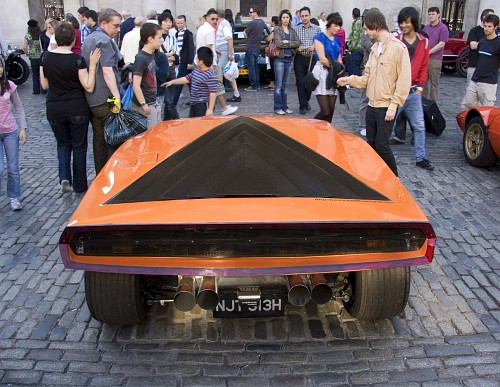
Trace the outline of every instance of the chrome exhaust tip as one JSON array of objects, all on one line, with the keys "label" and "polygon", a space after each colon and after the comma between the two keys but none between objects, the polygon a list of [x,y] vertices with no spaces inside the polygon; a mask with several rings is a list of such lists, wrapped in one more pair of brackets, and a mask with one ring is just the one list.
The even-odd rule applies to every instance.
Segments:
[{"label": "chrome exhaust tip", "polygon": [[288,299],[291,304],[297,306],[301,306],[305,305],[309,301],[311,297],[311,293],[309,289],[305,283],[300,275],[291,275],[287,277],[288,281]]},{"label": "chrome exhaust tip", "polygon": [[311,298],[316,304],[321,305],[328,303],[332,299],[333,291],[326,280],[322,274],[313,274],[308,278],[310,279],[311,293]]},{"label": "chrome exhaust tip", "polygon": [[194,308],[196,304],[195,289],[195,278],[191,276],[184,276],[180,278],[178,287],[176,293],[174,297],[174,305],[179,311],[187,312]]},{"label": "chrome exhaust tip", "polygon": [[208,277],[203,277],[200,285],[196,299],[196,303],[203,309],[207,310],[211,310],[216,308],[219,302],[219,298],[217,292],[216,280],[215,277],[210,276]]}]

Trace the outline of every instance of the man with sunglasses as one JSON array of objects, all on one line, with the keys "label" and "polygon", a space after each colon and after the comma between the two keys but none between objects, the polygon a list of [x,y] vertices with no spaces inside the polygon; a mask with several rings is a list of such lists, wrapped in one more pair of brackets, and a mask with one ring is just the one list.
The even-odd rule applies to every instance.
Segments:
[{"label": "man with sunglasses", "polygon": [[258,61],[261,49],[260,47],[261,41],[264,37],[269,35],[269,31],[265,23],[260,17],[260,9],[256,6],[252,6],[250,9],[249,14],[252,20],[248,24],[244,32],[247,38],[247,43],[245,55],[245,59],[248,65],[250,86],[244,90],[249,91],[257,91],[260,89],[260,85]]},{"label": "man with sunglasses", "polygon": [[101,58],[96,70],[96,79],[94,91],[91,93],[85,92],[87,101],[91,111],[91,120],[93,131],[93,144],[94,162],[97,175],[114,151],[109,148],[104,139],[104,123],[111,114],[110,105],[107,101],[109,98],[114,97],[117,105],[119,106],[120,101],[118,64],[120,56],[118,47],[113,40],[119,32],[122,18],[121,14],[110,8],[100,10],[98,17],[98,23],[99,27],[85,39],[82,49],[82,55],[85,59],[86,63],[90,63],[90,53],[97,48],[101,48]]}]

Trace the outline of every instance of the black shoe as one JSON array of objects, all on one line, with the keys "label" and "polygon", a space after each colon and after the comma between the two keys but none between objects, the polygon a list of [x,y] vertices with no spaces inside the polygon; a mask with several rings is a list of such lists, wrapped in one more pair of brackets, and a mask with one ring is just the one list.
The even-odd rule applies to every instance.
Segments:
[{"label": "black shoe", "polygon": [[398,139],[394,137],[390,139],[389,142],[390,145],[401,145],[405,144],[405,142]]},{"label": "black shoe", "polygon": [[306,109],[300,109],[299,112],[301,115],[305,115],[306,114],[308,110]]},{"label": "black shoe", "polygon": [[232,98],[228,98],[227,97],[226,102],[240,102],[242,101],[241,96],[235,97],[234,95]]},{"label": "black shoe", "polygon": [[417,166],[424,169],[431,171],[435,169],[435,167],[431,164],[430,163],[427,159],[424,159],[416,163],[416,167]]}]

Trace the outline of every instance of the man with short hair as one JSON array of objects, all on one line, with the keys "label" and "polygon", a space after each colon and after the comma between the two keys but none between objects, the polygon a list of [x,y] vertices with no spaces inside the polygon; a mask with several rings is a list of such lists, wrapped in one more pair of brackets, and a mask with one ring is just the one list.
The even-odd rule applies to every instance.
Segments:
[{"label": "man with short hair", "polygon": [[495,13],[493,9],[486,9],[481,12],[480,18],[480,25],[473,27],[470,31],[467,38],[467,42],[470,47],[467,64],[467,85],[469,84],[476,68],[478,57],[477,47],[480,39],[485,38],[485,35],[483,21],[484,17],[491,13]]},{"label": "man with short hair", "polygon": [[146,16],[147,20],[146,22],[150,23],[159,24],[158,21],[158,15],[156,10],[154,9],[150,9],[152,10],[149,10]]},{"label": "man with short hair", "polygon": [[[215,41],[215,46],[218,57],[218,63],[217,65],[220,69],[221,74],[229,61],[234,61],[233,36],[233,30],[229,22],[225,18],[225,11],[221,9],[217,9],[218,17],[218,26]],[[237,86],[236,79],[229,83],[231,83],[233,94],[232,98],[228,98],[226,102],[241,102],[242,100]]]},{"label": "man with short hair", "polygon": [[77,9],[77,18],[80,24],[81,42],[83,44],[85,37],[89,35],[89,30],[84,21],[84,13],[89,10],[89,8],[85,6],[83,6]]},{"label": "man with short hair", "polygon": [[416,162],[416,166],[428,170],[433,170],[434,166],[426,159],[425,138],[425,125],[421,94],[427,79],[429,56],[428,40],[422,35],[417,32],[419,25],[419,12],[413,7],[405,7],[399,12],[398,19],[398,23],[402,34],[397,36],[406,46],[408,50],[411,62],[412,84],[409,95],[401,109],[398,109],[394,127],[395,136],[390,141],[390,145],[405,144],[406,121],[408,121],[413,132],[413,134]]},{"label": "man with short hair", "polygon": [[360,10],[361,9],[355,8],[352,11],[352,16],[353,20],[351,32],[347,41],[347,45],[349,52],[347,63],[347,70],[349,74],[354,75],[361,75],[360,67],[363,59],[363,48],[361,44],[361,38],[363,34],[363,29]]},{"label": "man with short hair", "polygon": [[93,131],[93,149],[96,174],[100,172],[112,153],[112,149],[109,148],[104,139],[104,124],[106,120],[112,113],[110,110],[110,105],[107,101],[111,96],[116,100],[115,104],[119,107],[120,103],[119,78],[118,64],[120,55],[117,45],[113,40],[119,32],[121,23],[121,15],[115,9],[107,8],[99,11],[98,23],[99,27],[92,33],[88,35],[82,47],[82,55],[89,64],[90,53],[97,48],[101,48],[101,55],[99,63],[97,67],[95,87],[92,93],[85,92],[87,101],[91,111],[91,120]]},{"label": "man with short hair", "polygon": [[297,35],[300,41],[300,45],[296,51],[297,54],[294,59],[294,71],[296,79],[299,104],[299,112],[303,115],[307,113],[311,108],[309,102],[312,92],[305,88],[303,80],[307,73],[313,69],[316,63],[314,56],[314,50],[313,39],[320,31],[320,27],[310,23],[310,18],[311,12],[309,7],[304,6],[299,10],[302,23],[296,28]]},{"label": "man with short hair", "polygon": [[295,15],[291,21],[291,25],[294,29],[298,27],[301,23],[300,10],[296,10],[295,13]]},{"label": "man with short hair", "polygon": [[499,17],[494,14],[490,14],[484,17],[483,21],[485,38],[480,39],[477,47],[478,55],[477,67],[467,88],[461,107],[463,110],[471,108],[475,106],[494,106],[496,100],[496,96],[498,80],[498,73],[500,62],[500,37],[497,36],[496,29],[499,25]]},{"label": "man with short hair", "polygon": [[123,57],[125,65],[131,63],[133,64],[135,60],[135,56],[139,53],[139,43],[141,39],[140,34],[140,30],[147,18],[140,16],[135,18],[134,22],[135,28],[126,34],[124,35],[120,51]]},{"label": "man with short hair", "polygon": [[437,102],[438,102],[439,92],[439,85],[444,51],[444,47],[449,38],[449,31],[447,26],[440,21],[440,11],[438,7],[430,7],[428,10],[428,15],[430,23],[424,27],[423,31],[427,34],[429,40],[430,54],[430,58],[428,72],[428,79],[423,94],[424,98]]},{"label": "man with short hair", "polygon": [[248,24],[244,32],[247,39],[247,43],[245,55],[245,60],[248,65],[250,86],[245,89],[245,91],[256,91],[260,90],[260,73],[258,65],[258,60],[261,50],[261,42],[264,37],[269,35],[269,31],[265,23],[260,17],[260,9],[256,6],[252,6],[249,11],[249,13],[251,20]]},{"label": "man with short hair", "polygon": [[[182,78],[192,72],[194,65],[195,50],[193,33],[186,28],[186,19],[185,15],[178,15],[176,19],[176,35],[175,35],[179,60],[177,71],[177,78]],[[179,99],[183,88],[183,83],[175,87],[173,99],[173,105],[177,105]],[[189,90],[191,90],[191,83],[188,83]]]},{"label": "man with short hair", "polygon": [[89,35],[97,29],[98,25],[98,16],[96,11],[92,10],[87,10],[84,14],[84,23],[88,29],[88,33],[87,36]]},{"label": "man with short hair", "polygon": [[405,45],[389,32],[385,17],[380,11],[370,10],[364,17],[364,29],[367,36],[371,39],[375,38],[376,42],[372,46],[369,58],[362,76],[352,76],[339,78],[336,83],[340,86],[348,85],[358,88],[366,88],[366,94],[369,100],[366,116],[366,129],[367,141],[370,145],[386,163],[396,176],[398,175],[396,161],[389,144],[389,138],[391,134],[394,119],[398,108],[403,106],[408,96],[411,85],[411,66],[408,51]]},{"label": "man with short hair", "polygon": [[121,12],[122,18],[122,22],[119,35],[120,37],[120,44],[122,44],[125,35],[131,31],[137,26],[135,23],[135,18],[131,17],[131,13],[129,9],[123,9]]},{"label": "man with short hair", "polygon": [[[215,46],[216,33],[218,25],[218,12],[214,9],[210,9],[205,16],[205,22],[198,30],[196,36],[196,51],[201,47],[205,46],[211,49],[214,54],[214,61],[217,56]],[[221,70],[215,62],[212,66],[217,78],[218,82],[217,100],[221,106],[222,111],[222,115],[227,115],[232,114],[238,110],[238,108],[227,104],[224,96],[225,90],[223,83],[223,75]]]}]

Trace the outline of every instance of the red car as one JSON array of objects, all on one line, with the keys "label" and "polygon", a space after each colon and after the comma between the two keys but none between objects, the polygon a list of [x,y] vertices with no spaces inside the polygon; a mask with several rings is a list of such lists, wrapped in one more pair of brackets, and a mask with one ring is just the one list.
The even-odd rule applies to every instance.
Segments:
[{"label": "red car", "polygon": [[464,133],[463,142],[463,149],[465,157],[470,165],[478,167],[492,167],[500,156],[500,107],[491,107],[481,106],[460,112],[456,117],[459,126]]},{"label": "red car", "polygon": [[459,75],[465,78],[467,75],[468,60],[469,52],[469,46],[466,41],[463,37],[465,33],[463,31],[455,35],[452,39],[451,37],[445,45],[442,66],[442,71],[446,73],[451,74],[456,71]]}]

